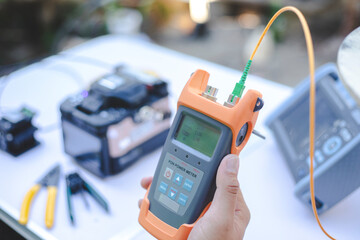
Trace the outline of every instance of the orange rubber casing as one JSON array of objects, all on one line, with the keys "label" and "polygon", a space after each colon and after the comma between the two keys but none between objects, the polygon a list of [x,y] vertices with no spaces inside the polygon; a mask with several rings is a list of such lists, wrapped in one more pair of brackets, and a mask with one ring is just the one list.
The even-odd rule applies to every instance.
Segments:
[{"label": "orange rubber casing", "polygon": [[[257,104],[258,98],[262,98],[262,94],[257,91],[249,89],[236,105],[230,108],[208,99],[200,95],[204,92],[208,82],[209,77],[209,73],[203,70],[197,70],[190,78],[184,88],[179,98],[177,106],[182,105],[197,111],[214,119],[230,128],[233,135],[231,153],[238,155],[248,141],[257,119],[259,113],[258,111],[254,112],[255,105]],[[139,223],[151,234],[158,239],[165,240],[178,240],[187,239],[187,238],[196,222],[204,215],[212,203],[208,204],[195,222],[191,224],[184,224],[179,227],[179,229],[173,227],[162,221],[149,211],[150,203],[148,198],[149,186],[141,205],[139,217]],[[248,130],[245,138],[239,146],[236,146],[236,140],[241,127],[247,123],[248,125]]]}]

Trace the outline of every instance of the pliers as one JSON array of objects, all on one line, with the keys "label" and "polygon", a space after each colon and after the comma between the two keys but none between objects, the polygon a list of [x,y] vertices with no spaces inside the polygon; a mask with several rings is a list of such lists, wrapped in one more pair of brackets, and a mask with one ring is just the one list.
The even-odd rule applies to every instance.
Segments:
[{"label": "pliers", "polygon": [[[66,176],[67,193],[68,209],[70,219],[72,224],[73,224],[74,226],[75,222],[73,211],[71,200],[71,196],[74,194],[79,193],[83,194],[84,191],[88,192],[104,210],[108,213],[110,212],[109,206],[107,202],[104,197],[102,197],[100,193],[95,190],[92,186],[83,179],[81,178],[79,174],[75,172]],[[88,207],[88,204],[83,195],[84,198],[83,198],[87,207]]]},{"label": "pliers", "polygon": [[47,187],[48,191],[48,196],[46,209],[45,220],[45,224],[47,228],[51,228],[53,226],[55,206],[57,191],[57,187],[59,182],[60,174],[60,165],[57,165],[52,169],[31,188],[26,194],[21,206],[20,216],[19,223],[23,225],[27,224],[28,220],[30,206],[34,197],[41,188],[42,187]]}]

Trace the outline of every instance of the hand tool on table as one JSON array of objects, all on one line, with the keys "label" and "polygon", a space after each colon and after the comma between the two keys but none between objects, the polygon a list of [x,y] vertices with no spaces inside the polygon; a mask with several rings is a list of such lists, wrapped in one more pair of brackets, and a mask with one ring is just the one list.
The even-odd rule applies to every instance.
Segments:
[{"label": "hand tool on table", "polygon": [[30,206],[34,197],[41,188],[42,187],[46,187],[48,191],[48,196],[46,208],[45,220],[45,224],[47,228],[51,228],[53,226],[54,218],[55,205],[56,201],[57,189],[58,184],[60,175],[60,165],[58,164],[54,167],[29,190],[25,196],[21,206],[20,216],[19,223],[23,225],[27,224],[29,214]]},{"label": "hand tool on table", "polygon": [[86,207],[88,207],[89,206],[83,194],[83,190],[89,193],[100,205],[106,212],[109,212],[109,207],[104,197],[103,197],[91,186],[84,180],[81,178],[79,174],[75,172],[76,173],[68,174],[66,177],[67,194],[68,210],[70,219],[72,224],[74,225],[75,223],[72,206],[71,199],[72,194],[81,193],[83,197]]}]

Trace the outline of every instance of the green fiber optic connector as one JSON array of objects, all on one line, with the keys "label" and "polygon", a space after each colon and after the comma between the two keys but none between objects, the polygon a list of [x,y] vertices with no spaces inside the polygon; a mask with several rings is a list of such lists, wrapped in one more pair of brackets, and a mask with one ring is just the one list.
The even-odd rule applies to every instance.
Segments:
[{"label": "green fiber optic connector", "polygon": [[243,72],[242,76],[240,80],[235,86],[232,93],[233,95],[239,97],[237,98],[241,98],[242,95],[245,88],[245,84],[248,73],[252,62],[252,60],[249,60]]},{"label": "green fiber optic connector", "polygon": [[23,115],[30,118],[34,116],[36,114],[28,108],[27,107],[23,107],[20,111]]}]

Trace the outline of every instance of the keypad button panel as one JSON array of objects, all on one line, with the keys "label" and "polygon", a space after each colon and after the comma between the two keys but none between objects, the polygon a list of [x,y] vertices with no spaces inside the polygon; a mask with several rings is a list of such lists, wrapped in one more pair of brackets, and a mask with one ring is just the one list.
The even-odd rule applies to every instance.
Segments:
[{"label": "keypad button panel", "polygon": [[154,198],[160,202],[164,206],[168,209],[182,216],[184,215],[186,211],[194,197],[198,187],[199,186],[204,173],[198,169],[186,162],[169,153],[167,153],[164,160],[159,177],[157,184],[157,191],[155,191]]}]

